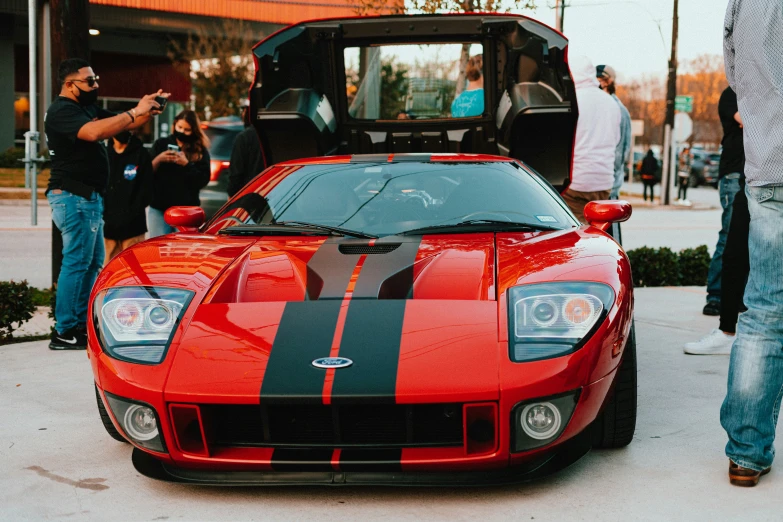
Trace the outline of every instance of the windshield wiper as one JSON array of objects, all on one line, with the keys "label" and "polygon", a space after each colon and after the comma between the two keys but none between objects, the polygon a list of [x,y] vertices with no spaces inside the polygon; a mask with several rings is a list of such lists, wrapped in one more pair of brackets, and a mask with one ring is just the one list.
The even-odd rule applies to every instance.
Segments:
[{"label": "windshield wiper", "polygon": [[219,230],[219,234],[228,235],[277,235],[306,234],[316,231],[322,231],[329,232],[330,235],[347,236],[368,239],[375,239],[377,236],[344,228],[305,222],[293,221],[283,221],[274,223],[264,223],[248,225],[238,225]]},{"label": "windshield wiper", "polygon": [[522,231],[526,232],[543,231],[558,231],[562,229],[545,225],[529,223],[522,223],[498,220],[476,219],[472,219],[456,223],[436,225],[418,228],[399,233],[399,235],[420,235],[432,233],[464,232],[467,229],[485,229],[489,231]]}]

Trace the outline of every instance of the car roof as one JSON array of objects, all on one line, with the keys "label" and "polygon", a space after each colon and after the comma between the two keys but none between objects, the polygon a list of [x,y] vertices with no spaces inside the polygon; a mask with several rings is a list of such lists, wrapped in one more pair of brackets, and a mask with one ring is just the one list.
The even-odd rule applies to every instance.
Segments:
[{"label": "car roof", "polygon": [[366,163],[376,163],[385,162],[389,163],[402,162],[464,162],[469,163],[504,162],[509,163],[517,161],[512,158],[502,156],[479,154],[448,154],[408,153],[406,154],[364,154],[350,155],[328,156],[298,159],[277,163],[276,166],[291,166],[337,164]]}]

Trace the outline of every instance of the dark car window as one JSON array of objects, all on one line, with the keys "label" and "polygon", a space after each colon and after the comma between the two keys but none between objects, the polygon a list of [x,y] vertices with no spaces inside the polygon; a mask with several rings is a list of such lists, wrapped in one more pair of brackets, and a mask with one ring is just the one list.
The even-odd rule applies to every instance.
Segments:
[{"label": "dark car window", "polygon": [[500,162],[473,163],[401,162],[397,163],[362,163],[295,167],[272,188],[268,181],[280,175],[261,176],[255,184],[236,196],[211,223],[207,230],[216,231],[212,225],[222,220],[221,228],[235,225],[294,221],[341,227],[378,236],[391,235],[419,228],[470,220],[494,220],[560,228],[575,227],[576,223],[554,191],[539,177],[527,172],[514,163]]}]

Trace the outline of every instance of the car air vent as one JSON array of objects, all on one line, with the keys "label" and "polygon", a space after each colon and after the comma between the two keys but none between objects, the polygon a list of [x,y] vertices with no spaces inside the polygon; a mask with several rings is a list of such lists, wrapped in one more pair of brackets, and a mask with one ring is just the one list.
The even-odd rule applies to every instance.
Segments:
[{"label": "car air vent", "polygon": [[348,255],[382,254],[386,254],[391,252],[398,248],[401,245],[398,243],[390,243],[386,244],[372,245],[350,244],[343,244],[339,245],[339,249],[340,253]]}]

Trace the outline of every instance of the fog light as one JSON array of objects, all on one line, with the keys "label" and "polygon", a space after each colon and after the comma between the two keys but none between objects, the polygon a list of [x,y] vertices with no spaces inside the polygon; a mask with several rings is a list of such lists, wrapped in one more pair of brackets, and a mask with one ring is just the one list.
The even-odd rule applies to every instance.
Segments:
[{"label": "fog light", "polygon": [[145,441],[150,440],[158,436],[158,431],[155,413],[151,408],[142,405],[134,404],[129,407],[125,413],[124,424],[128,431],[128,435],[139,441]]},{"label": "fog light", "polygon": [[545,403],[535,403],[525,406],[520,417],[521,426],[524,432],[530,437],[539,440],[547,439],[551,437],[559,431],[562,424],[562,417],[559,410],[551,403],[547,402]]}]

